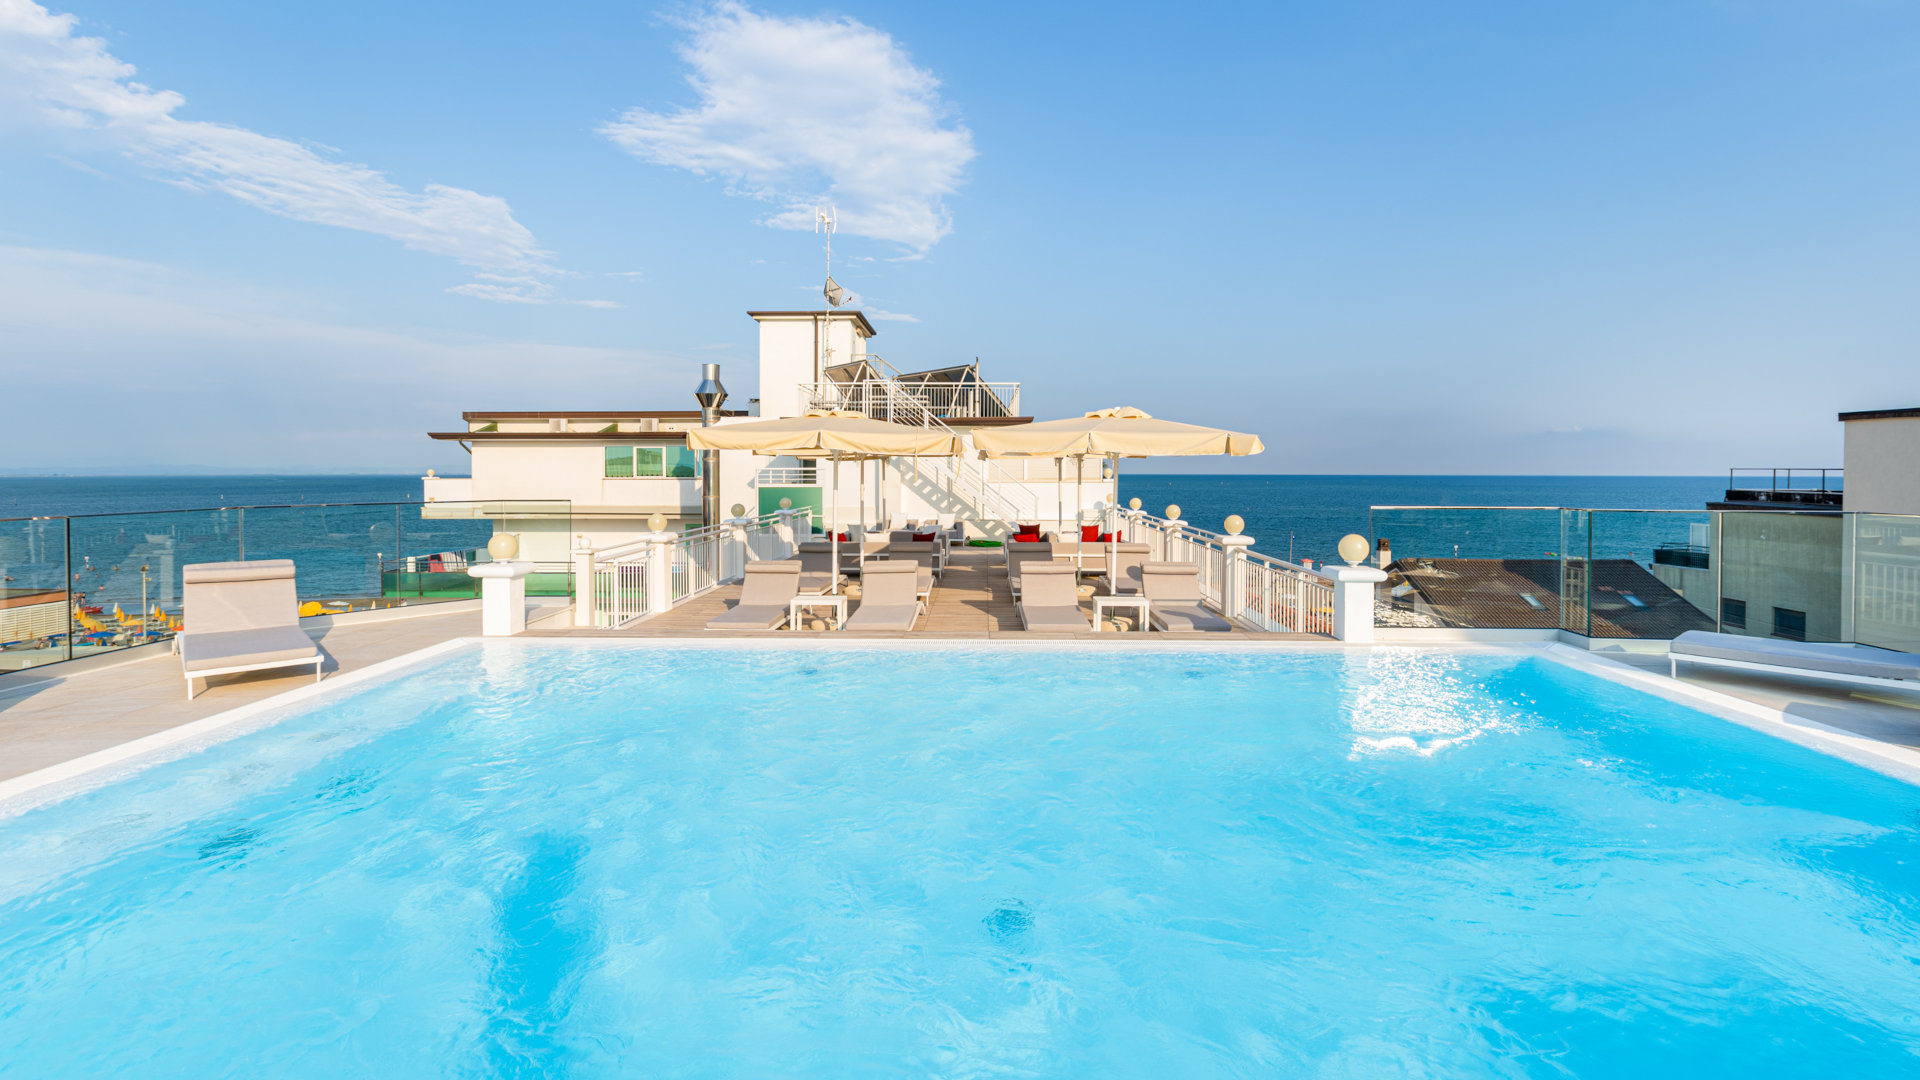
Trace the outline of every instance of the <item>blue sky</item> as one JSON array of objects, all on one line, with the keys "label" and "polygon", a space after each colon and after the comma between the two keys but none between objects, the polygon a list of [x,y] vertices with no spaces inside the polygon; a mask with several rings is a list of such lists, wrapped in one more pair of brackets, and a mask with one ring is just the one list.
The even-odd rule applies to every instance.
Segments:
[{"label": "blue sky", "polygon": [[817,237],[789,226],[825,201],[841,211],[835,273],[881,321],[874,349],[904,369],[980,358],[989,378],[1024,382],[1024,405],[1044,419],[1113,404],[1260,432],[1270,450],[1253,460],[1175,463],[1196,470],[1361,473],[1712,473],[1733,465],[1831,465],[1841,457],[1836,410],[1920,405],[1920,113],[1920,3],[1742,2],[750,6],[156,3],[0,0],[0,469],[461,470],[463,454],[423,438],[470,408],[688,408],[699,362],[720,361],[740,396],[752,385],[755,333],[745,309],[814,307],[823,261]]}]

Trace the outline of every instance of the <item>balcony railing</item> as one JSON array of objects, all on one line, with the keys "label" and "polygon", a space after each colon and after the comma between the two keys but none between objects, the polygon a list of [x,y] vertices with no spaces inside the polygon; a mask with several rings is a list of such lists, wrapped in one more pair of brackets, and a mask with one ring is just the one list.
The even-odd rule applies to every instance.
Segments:
[{"label": "balcony railing", "polygon": [[929,425],[929,418],[945,421],[1003,418],[1020,415],[1020,384],[1016,382],[992,383],[975,381],[960,383],[922,382],[892,379],[878,379],[843,382],[804,383],[799,387],[801,409],[840,409],[895,423]]},{"label": "balcony railing", "polygon": [[1810,507],[1838,507],[1843,505],[1844,475],[1842,468],[1801,468],[1764,467],[1730,469],[1725,499],[1728,503],[1763,503]]}]

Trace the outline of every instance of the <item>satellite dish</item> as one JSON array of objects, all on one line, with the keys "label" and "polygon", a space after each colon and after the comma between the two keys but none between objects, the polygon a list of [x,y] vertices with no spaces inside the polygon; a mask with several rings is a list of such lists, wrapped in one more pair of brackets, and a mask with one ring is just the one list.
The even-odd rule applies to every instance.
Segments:
[{"label": "satellite dish", "polygon": [[823,294],[830,305],[837,308],[845,303],[847,296],[846,290],[837,283],[829,273],[824,286]]}]

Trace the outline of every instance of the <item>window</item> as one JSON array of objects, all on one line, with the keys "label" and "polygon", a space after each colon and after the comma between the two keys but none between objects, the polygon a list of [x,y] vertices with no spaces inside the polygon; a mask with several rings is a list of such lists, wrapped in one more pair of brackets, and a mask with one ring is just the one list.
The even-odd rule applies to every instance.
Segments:
[{"label": "window", "polygon": [[1772,636],[1791,640],[1802,641],[1806,640],[1806,612],[1776,607],[1773,610],[1773,627]]},{"label": "window", "polygon": [[1723,598],[1721,602],[1721,621],[1725,629],[1733,630],[1746,628],[1747,605],[1745,601],[1733,599]]},{"label": "window", "polygon": [[665,467],[665,475],[680,478],[690,478],[700,476],[701,453],[684,447],[672,446],[666,448]]},{"label": "window", "polygon": [[698,478],[701,474],[701,453],[678,446],[606,446],[605,450],[605,467],[603,475],[608,478],[656,477]]}]

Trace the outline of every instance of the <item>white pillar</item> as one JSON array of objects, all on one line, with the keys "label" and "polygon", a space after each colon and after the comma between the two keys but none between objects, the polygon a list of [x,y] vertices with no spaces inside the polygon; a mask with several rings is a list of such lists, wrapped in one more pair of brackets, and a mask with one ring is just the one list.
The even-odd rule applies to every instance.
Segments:
[{"label": "white pillar", "polygon": [[1221,584],[1221,604],[1222,614],[1229,618],[1238,618],[1245,607],[1247,550],[1253,545],[1255,539],[1241,534],[1223,536],[1221,540],[1224,551],[1223,580]]},{"label": "white pillar", "polygon": [[572,625],[576,627],[590,627],[594,625],[594,575],[595,549],[575,548],[572,553],[574,599]]},{"label": "white pillar", "polygon": [[792,521],[794,511],[787,508],[783,508],[776,511],[777,517],[776,528],[778,537],[784,550],[791,554],[797,550],[796,541]]},{"label": "white pillar", "polygon": [[1334,635],[1337,639],[1357,643],[1370,643],[1374,637],[1375,585],[1388,579],[1386,573],[1378,569],[1362,565],[1350,566],[1324,566],[1320,574],[1334,585]]},{"label": "white pillar", "polygon": [[648,614],[657,614],[669,610],[672,605],[671,591],[672,583],[672,544],[679,538],[678,534],[667,532],[653,532],[642,538],[653,544],[648,561],[646,596]]},{"label": "white pillar", "polygon": [[[729,528],[729,540],[737,546],[740,553],[738,568],[739,575],[743,578],[745,566],[753,560],[748,537],[748,530],[755,520],[747,517],[729,517],[722,522]],[[729,581],[736,567],[723,560]]]},{"label": "white pillar", "polygon": [[468,572],[470,576],[481,580],[482,593],[483,637],[513,636],[524,631],[526,623],[525,580],[534,567],[533,562],[519,561],[487,563],[469,566]]}]

